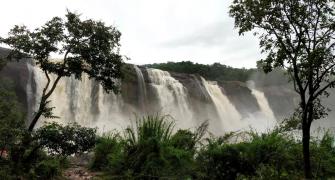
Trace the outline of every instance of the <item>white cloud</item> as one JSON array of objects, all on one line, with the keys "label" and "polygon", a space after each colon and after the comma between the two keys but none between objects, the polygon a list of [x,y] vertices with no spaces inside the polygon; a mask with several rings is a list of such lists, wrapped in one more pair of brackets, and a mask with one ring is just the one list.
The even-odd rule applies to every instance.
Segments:
[{"label": "white cloud", "polygon": [[256,61],[260,58],[257,41],[254,37],[248,35],[243,37],[239,37],[237,31],[233,29],[233,21],[228,15],[228,7],[232,0],[84,0],[47,0],[32,0],[28,1],[18,0],[2,1],[2,9],[0,13],[1,26],[0,31],[0,36],[4,36],[13,25],[18,24],[24,24],[31,28],[36,28],[54,16],[62,16],[66,13],[66,8],[81,13],[83,18],[91,18],[104,21],[119,28],[122,33],[122,53],[133,59],[129,63],[143,64],[156,62],[190,60],[207,64],[215,62],[219,62],[236,67],[255,67]]}]

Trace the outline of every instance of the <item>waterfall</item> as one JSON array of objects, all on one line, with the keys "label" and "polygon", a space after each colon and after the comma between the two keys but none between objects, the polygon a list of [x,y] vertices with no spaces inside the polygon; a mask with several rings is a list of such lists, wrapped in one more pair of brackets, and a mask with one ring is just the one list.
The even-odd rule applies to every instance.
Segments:
[{"label": "waterfall", "polygon": [[212,81],[207,81],[203,78],[202,77],[202,81],[214,104],[218,114],[220,123],[221,124],[221,128],[217,128],[226,131],[233,131],[241,129],[242,125],[241,117],[239,113],[234,106],[224,94],[223,94],[221,89],[216,82]]},{"label": "waterfall", "polygon": [[276,118],[275,118],[274,114],[271,109],[267,100],[263,92],[259,91],[255,89],[251,89],[252,93],[255,97],[260,107],[262,113],[263,112],[265,116],[265,117],[272,121],[275,121]]},{"label": "waterfall", "polygon": [[168,72],[156,69],[151,69],[147,69],[150,82],[150,84],[155,90],[158,96],[160,108],[162,113],[170,115],[175,119],[177,124],[179,127],[188,128],[192,127],[194,124],[193,118],[193,114],[189,105],[187,98],[186,88],[177,80],[172,77]]},{"label": "waterfall", "polygon": [[[99,128],[99,132],[105,132],[114,129],[121,129],[130,124],[129,117],[128,113],[123,112],[123,105],[124,105],[122,97],[113,93],[108,94],[104,92],[102,87],[93,80],[89,79],[87,75],[82,75],[81,80],[74,79],[74,76],[64,77],[60,80],[56,88],[50,98],[51,102],[49,103],[49,107],[54,107],[53,112],[54,115],[60,117],[59,119],[48,119],[42,118],[37,125],[37,127],[41,126],[45,122],[52,121],[56,121],[63,124],[71,123],[75,122],[85,126]],[[33,76],[36,83],[35,105],[32,110],[36,111],[42,95],[42,91],[47,81],[43,72],[38,67],[32,67]],[[56,79],[56,75],[50,75],[51,83]]]},{"label": "waterfall", "polygon": [[134,68],[137,76],[138,86],[138,92],[139,90],[138,97],[139,97],[138,100],[139,102],[137,103],[141,106],[140,109],[144,112],[148,111],[147,110],[146,108],[147,102],[147,95],[145,81],[141,70],[135,65],[133,66]]},{"label": "waterfall", "polygon": [[[193,76],[184,76],[180,75],[173,78],[169,72],[156,69],[145,68],[141,70],[138,66],[133,66],[134,71],[132,80],[123,84],[122,88],[123,95],[111,93],[107,95],[99,83],[91,79],[86,75],[82,75],[81,80],[77,80],[72,76],[62,78],[50,98],[51,101],[48,107],[55,107],[53,110],[54,115],[60,117],[59,119],[48,119],[42,118],[37,125],[37,127],[43,125],[43,122],[56,121],[64,124],[74,122],[90,127],[97,127],[100,133],[115,129],[120,130],[131,124],[134,114],[141,115],[151,112],[159,112],[163,115],[170,115],[175,119],[177,128],[192,128],[198,125],[205,120],[209,120],[210,131],[215,134],[219,135],[229,131],[241,130],[249,126],[258,130],[263,130],[275,123],[275,117],[264,94],[250,85],[248,86],[260,107],[260,111],[251,113],[248,117],[242,116],[227,96],[222,88],[217,83]],[[37,110],[43,89],[47,81],[44,74],[40,68],[36,67],[32,64],[28,64],[29,76],[26,90],[28,102],[31,106],[28,117]],[[57,78],[54,75],[50,75],[51,83]],[[183,84],[175,78],[183,77]],[[144,76],[142,71],[146,71],[148,76]]]},{"label": "waterfall", "polygon": [[251,91],[252,95],[255,97],[260,108],[260,112],[251,115],[251,118],[253,122],[250,122],[250,124],[255,124],[256,129],[262,131],[273,127],[276,123],[276,118],[272,110],[269,105],[268,101],[263,92],[260,91],[255,88],[255,83],[252,81],[248,81],[247,83],[248,87]]},{"label": "waterfall", "polygon": [[35,105],[34,92],[33,82],[34,78],[34,65],[32,60],[28,60],[28,63],[25,65],[27,65],[28,75],[29,76],[28,79],[26,87],[27,99],[27,104],[29,108],[27,110],[27,118],[28,120],[32,119],[33,113],[34,113],[33,109],[35,108],[31,107]]}]

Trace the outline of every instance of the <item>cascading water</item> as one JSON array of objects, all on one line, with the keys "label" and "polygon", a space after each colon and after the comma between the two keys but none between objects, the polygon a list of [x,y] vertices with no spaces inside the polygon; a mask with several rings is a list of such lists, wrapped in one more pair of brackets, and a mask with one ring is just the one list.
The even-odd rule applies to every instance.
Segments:
[{"label": "cascading water", "polygon": [[260,108],[260,112],[255,113],[251,115],[250,116],[252,122],[248,122],[251,124],[255,124],[255,127],[257,130],[264,131],[264,130],[272,128],[277,123],[276,118],[272,110],[269,105],[268,101],[265,96],[263,92],[260,91],[255,88],[255,83],[252,81],[248,81],[247,83],[248,87],[251,91],[252,95],[255,97]]},{"label": "cascading water", "polygon": [[[54,120],[61,123],[71,123],[75,122],[88,127],[98,127],[100,132],[104,132],[113,129],[118,129],[125,128],[129,123],[129,118],[124,115],[123,110],[123,105],[122,96],[113,94],[114,93],[107,94],[103,91],[102,87],[95,82],[91,80],[86,75],[82,75],[81,81],[75,79],[73,76],[69,77],[65,77],[60,80],[50,99],[49,107],[55,107],[53,111],[54,115],[61,118]],[[42,94],[41,93],[46,83],[46,79],[43,72],[37,67],[30,68],[35,79],[36,84],[35,105],[32,109],[36,111]],[[42,126],[43,122],[50,121],[49,119],[42,119],[36,126]],[[49,75],[52,83],[55,79],[55,75]]]},{"label": "cascading water", "polygon": [[241,117],[239,113],[234,106],[229,100],[222,92],[220,87],[218,86],[216,82],[208,81],[207,81],[203,78],[202,77],[202,81],[214,104],[220,119],[219,120],[221,127],[216,131],[224,130],[225,132],[229,131],[233,131],[241,129],[242,125]]},{"label": "cascading water", "polygon": [[135,65],[133,66],[134,68],[137,76],[138,86],[139,93],[138,96],[139,97],[138,99],[139,103],[137,103],[141,106],[140,109],[144,112],[148,111],[146,110],[147,100],[147,95],[145,81],[141,70]]},{"label": "cascading water", "polygon": [[[131,119],[134,119],[134,115],[141,115],[149,113],[148,109],[155,112],[159,111],[162,115],[171,115],[176,121],[177,128],[192,128],[198,125],[205,120],[209,120],[210,131],[215,134],[223,134],[224,132],[240,130],[245,128],[249,125],[258,130],[263,130],[271,124],[275,123],[275,118],[263,93],[249,86],[260,107],[260,112],[251,113],[249,117],[243,119],[239,112],[230,100],[223,92],[220,86],[215,82],[207,81],[203,78],[199,79],[192,75],[188,80],[192,84],[184,85],[165,71],[147,68],[141,70],[137,66],[133,66],[136,81],[128,82],[125,94],[106,94],[101,86],[96,82],[83,75],[81,81],[77,80],[73,77],[66,77],[62,78],[54,92],[50,98],[51,102],[48,106],[56,108],[53,111],[55,116],[61,117],[55,120],[62,123],[67,123],[76,122],[82,125],[90,127],[98,127],[100,132],[105,132],[114,129],[123,129],[132,123]],[[30,113],[36,111],[46,80],[44,73],[38,68],[33,66],[33,63],[27,66],[30,76],[26,90],[30,104],[34,105],[31,109]],[[44,119],[36,126],[41,126],[41,122],[51,120]],[[51,75],[51,81],[55,81],[55,76]],[[144,77],[142,71],[147,73],[148,76]],[[129,97],[130,92],[136,93]],[[263,128],[257,128],[260,124]],[[191,88],[198,88],[196,91]],[[193,93],[192,98],[189,92]]]},{"label": "cascading water", "polygon": [[176,122],[179,127],[188,128],[192,127],[194,124],[193,118],[193,114],[190,107],[187,99],[187,95],[185,87],[178,81],[172,77],[168,72],[156,69],[151,69],[147,69],[150,82],[150,84],[155,90],[158,96],[160,108],[162,113],[168,114],[172,116],[176,121]]},{"label": "cascading water", "polygon": [[265,116],[267,118],[272,121],[275,121],[276,119],[272,111],[266,98],[265,97],[264,93],[255,89],[251,89],[252,91],[252,93],[255,97],[260,107],[261,111]]},{"label": "cascading water", "polygon": [[[27,98],[28,107],[34,106],[35,102],[34,95],[33,87],[32,87],[34,76],[34,65],[32,60],[29,60],[27,64],[28,74],[28,79],[26,88]],[[28,108],[27,117],[28,119],[32,119],[33,112],[33,108]]]}]

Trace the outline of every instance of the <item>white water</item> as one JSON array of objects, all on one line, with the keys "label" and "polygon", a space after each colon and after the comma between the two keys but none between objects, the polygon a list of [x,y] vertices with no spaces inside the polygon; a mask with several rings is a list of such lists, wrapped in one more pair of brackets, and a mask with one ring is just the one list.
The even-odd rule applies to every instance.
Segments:
[{"label": "white water", "polygon": [[247,84],[249,89],[251,90],[251,92],[254,96],[255,97],[260,108],[260,112],[250,115],[249,124],[254,124],[254,128],[260,131],[264,131],[268,129],[270,129],[275,126],[277,122],[274,114],[272,110],[269,105],[268,101],[265,96],[264,93],[256,89],[253,81],[249,81]]},{"label": "white water", "polygon": [[[32,86],[34,78],[34,68],[32,60],[27,63],[27,68],[29,72],[28,75],[29,76],[28,79],[26,88],[27,100],[28,106],[33,106],[35,102],[34,97],[33,87]],[[27,114],[28,119],[31,119],[34,112],[33,113],[33,108],[28,108],[28,116]]]},{"label": "white water", "polygon": [[[223,93],[221,87],[215,82],[206,81],[203,77],[195,86],[201,88],[200,92],[211,100],[211,106],[206,107],[215,107],[215,112],[211,113],[206,109],[204,104],[190,104],[188,92],[193,90],[187,89],[177,80],[171,76],[168,72],[155,69],[146,69],[150,83],[147,85],[143,76],[142,72],[138,67],[134,66],[136,72],[138,83],[138,87],[137,96],[139,103],[132,104],[126,104],[121,95],[110,94],[106,94],[98,83],[89,79],[85,74],[80,82],[73,77],[62,78],[50,99],[51,100],[50,107],[56,107],[53,111],[55,116],[59,116],[59,119],[44,119],[36,126],[40,126],[46,121],[57,121],[61,123],[68,123],[75,122],[90,127],[98,127],[100,132],[105,132],[114,129],[120,130],[130,125],[135,115],[141,115],[146,113],[148,96],[154,96],[158,99],[158,103],[150,102],[165,115],[171,115],[176,121],[177,128],[192,128],[198,125],[202,121],[207,119],[200,119],[205,117],[209,120],[210,130],[213,134],[221,135],[225,132],[232,131],[241,130],[249,126],[261,131],[266,129],[275,123],[275,117],[264,94],[252,87],[250,88],[260,107],[260,111],[252,114],[251,113],[249,118],[243,119],[235,107],[229,100],[227,96]],[[29,73],[36,83],[37,92],[33,96],[32,80],[29,80],[27,87],[28,102],[39,102],[46,80],[44,73],[38,68],[28,65]],[[156,94],[148,94],[148,86],[153,88]],[[201,107],[195,112],[194,106]],[[55,80],[55,76],[51,76],[51,82]],[[36,111],[37,107],[36,103],[32,109]],[[201,115],[203,117],[198,117],[194,114]]]},{"label": "white water", "polygon": [[241,120],[241,116],[234,106],[229,100],[222,92],[221,88],[218,86],[216,82],[206,81],[203,77],[202,79],[203,85],[204,85],[210,96],[214,104],[220,119],[219,120],[221,127],[220,129],[224,130],[225,132],[230,131],[235,131],[241,129],[241,128],[243,124]]},{"label": "white water", "polygon": [[147,95],[145,81],[141,70],[135,65],[132,67],[134,67],[137,77],[139,93],[138,95],[139,97],[139,105],[141,106],[140,108],[143,112],[147,112],[146,106],[147,104]]},{"label": "white water", "polygon": [[195,125],[193,120],[193,115],[187,99],[188,98],[185,87],[177,80],[172,77],[168,72],[156,69],[147,69],[148,74],[151,86],[155,89],[159,99],[159,103],[162,113],[171,115],[176,121],[177,125],[182,128],[189,128]]},{"label": "white water", "polygon": [[[37,125],[37,128],[45,123],[45,122],[56,121],[63,124],[71,123],[75,122],[90,127],[98,127],[100,132],[105,132],[114,129],[120,129],[124,128],[129,124],[128,117],[124,116],[123,109],[123,102],[121,97],[112,93],[106,94],[101,86],[91,80],[85,75],[83,75],[81,81],[76,80],[73,76],[69,77],[65,77],[60,80],[55,90],[50,98],[51,101],[48,107],[56,107],[53,111],[53,115],[61,118],[54,119],[47,119],[43,118]],[[35,101],[39,103],[40,101],[42,91],[47,81],[44,74],[40,69],[35,67],[30,69],[34,75],[35,81],[39,83],[36,84],[37,93],[35,96]],[[55,79],[55,76],[51,74],[50,78],[53,83]],[[38,103],[32,108],[36,111],[38,107]],[[94,87],[95,91],[93,92]]]}]

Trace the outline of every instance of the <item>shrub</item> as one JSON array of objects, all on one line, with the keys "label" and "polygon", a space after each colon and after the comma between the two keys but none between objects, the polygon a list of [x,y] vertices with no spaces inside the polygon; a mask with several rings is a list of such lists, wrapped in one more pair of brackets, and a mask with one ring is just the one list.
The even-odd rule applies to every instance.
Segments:
[{"label": "shrub", "polygon": [[121,162],[122,160],[120,159],[122,147],[121,137],[117,134],[112,134],[106,135],[106,134],[101,137],[97,138],[97,142],[95,147],[94,150],[94,156],[93,160],[90,165],[91,169],[98,170],[106,170],[111,169],[108,167],[119,167],[121,166]]},{"label": "shrub", "polygon": [[80,126],[77,124],[73,124],[62,126],[54,122],[53,123],[49,123],[43,126],[36,131],[35,136],[38,141],[39,145],[46,148],[52,154],[58,154],[64,156],[68,156],[77,153],[85,152],[93,148],[95,144],[96,140],[96,129],[88,128]]},{"label": "shrub", "polygon": [[36,176],[36,178],[41,179],[52,179],[58,176],[60,176],[62,171],[61,166],[60,160],[55,158],[48,158],[38,163],[34,169],[34,173],[30,176]]},{"label": "shrub", "polygon": [[147,116],[136,120],[135,126],[127,128],[123,137],[117,136],[104,136],[99,139],[96,147],[95,148],[95,157],[92,163],[92,168],[107,170],[111,174],[120,177],[147,179],[155,179],[160,177],[180,179],[180,178],[185,179],[192,177],[193,171],[195,148],[197,143],[203,134],[207,126],[202,125],[195,133],[188,130],[179,130],[175,133],[173,133],[174,122],[167,119],[167,116],[161,116],[155,115],[153,116]]}]

